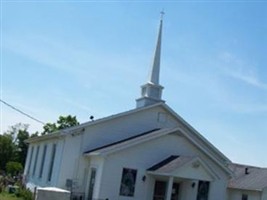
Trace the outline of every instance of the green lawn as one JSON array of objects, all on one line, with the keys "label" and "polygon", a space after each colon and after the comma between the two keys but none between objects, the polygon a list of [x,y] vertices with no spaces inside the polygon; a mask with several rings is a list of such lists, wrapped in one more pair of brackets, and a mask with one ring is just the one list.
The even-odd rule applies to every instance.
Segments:
[{"label": "green lawn", "polygon": [[0,200],[24,200],[21,198],[16,197],[14,194],[9,194],[5,192],[1,193],[0,194]]}]

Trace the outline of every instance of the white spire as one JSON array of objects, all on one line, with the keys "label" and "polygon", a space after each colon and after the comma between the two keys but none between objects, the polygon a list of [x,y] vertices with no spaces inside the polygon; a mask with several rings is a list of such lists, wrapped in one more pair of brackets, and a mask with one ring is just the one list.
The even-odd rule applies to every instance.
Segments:
[{"label": "white spire", "polygon": [[161,15],[159,30],[157,41],[154,57],[152,66],[149,78],[149,82],[155,84],[155,85],[159,85],[160,66],[161,49],[161,45],[162,29],[163,17],[164,13],[162,10]]},{"label": "white spire", "polygon": [[163,87],[159,84],[160,68],[161,48],[162,29],[163,21],[163,16],[164,12],[161,12],[160,24],[159,29],[158,35],[155,52],[153,59],[153,61],[150,72],[148,81],[145,85],[141,86],[141,98],[140,98],[136,100],[137,106],[138,107],[142,107],[154,104],[160,102],[164,102],[161,98]]}]

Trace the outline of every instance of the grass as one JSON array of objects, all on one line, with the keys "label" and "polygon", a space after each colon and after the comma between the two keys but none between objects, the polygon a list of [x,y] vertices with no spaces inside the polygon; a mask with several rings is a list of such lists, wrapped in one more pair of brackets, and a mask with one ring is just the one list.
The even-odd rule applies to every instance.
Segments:
[{"label": "grass", "polygon": [[1,192],[3,193],[0,193],[0,200],[23,200],[23,198],[19,198],[15,196],[17,195],[12,194],[9,194],[5,192]]}]

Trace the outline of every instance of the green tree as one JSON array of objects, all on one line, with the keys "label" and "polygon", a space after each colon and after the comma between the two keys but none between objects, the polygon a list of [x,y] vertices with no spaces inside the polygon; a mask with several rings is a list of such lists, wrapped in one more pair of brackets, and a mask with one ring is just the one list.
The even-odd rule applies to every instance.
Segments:
[{"label": "green tree", "polygon": [[14,157],[15,148],[13,143],[12,138],[10,135],[6,134],[2,135],[0,135],[0,167],[1,170],[5,170],[6,164],[11,159]]},{"label": "green tree", "polygon": [[56,123],[46,123],[43,127],[44,131],[42,132],[42,136],[43,135],[54,132],[58,130],[59,130],[74,126],[79,125],[79,121],[78,123],[76,116],[73,116],[69,115],[67,116],[59,116],[59,118]]},{"label": "green tree", "polygon": [[44,130],[41,134],[43,135],[57,131],[58,129],[57,125],[54,123],[46,123],[43,127]]},{"label": "green tree", "polygon": [[79,125],[79,123],[76,118],[76,116],[73,116],[69,115],[67,116],[60,116],[58,121],[57,119],[58,129],[60,129],[58,130],[63,129],[74,126]]},{"label": "green tree", "polygon": [[12,156],[10,159],[10,161],[14,161],[19,162],[24,166],[26,157],[27,155],[28,144],[24,143],[26,142],[24,141],[30,137],[28,130],[29,125],[27,124],[18,123],[10,127],[10,130],[9,130],[5,133],[11,137],[12,137],[14,151]]},{"label": "green tree", "polygon": [[9,161],[11,162],[7,162],[6,167],[6,172],[12,176],[16,175],[22,172],[23,168],[22,164],[18,162]]},{"label": "green tree", "polygon": [[38,137],[39,136],[39,132],[37,131],[29,136],[31,137],[29,138]]},{"label": "green tree", "polygon": [[[6,164],[9,162],[17,162],[21,164],[22,166],[25,164],[25,160],[27,155],[28,144],[24,143],[26,142],[24,141],[30,138],[38,136],[38,132],[35,133],[31,135],[28,131],[28,129],[29,125],[20,123],[10,127],[10,129],[3,134],[5,135],[0,135],[0,170],[6,170]],[[43,128],[44,130],[41,134],[43,135],[49,133],[62,129],[74,126],[79,125],[79,123],[76,118],[76,116],[73,116],[69,115],[67,116],[60,116],[56,123],[49,123],[45,124]]]},{"label": "green tree", "polygon": [[9,130],[7,130],[5,134],[10,135],[8,136],[12,137],[12,139],[13,143],[17,143],[18,141],[18,135],[20,131],[29,132],[27,131],[29,126],[30,125],[26,124],[18,123],[14,125],[9,128]]},{"label": "green tree", "polygon": [[22,163],[23,167],[24,166],[27,154],[28,146],[27,142],[26,144],[25,141],[27,139],[29,139],[30,135],[28,131],[25,129],[20,130],[22,129],[18,130],[18,132],[16,142],[17,142],[16,144],[17,150],[16,148],[17,156],[17,161],[21,163]]},{"label": "green tree", "polygon": [[12,125],[9,130],[4,133],[4,135],[0,135],[0,167],[2,170],[6,170],[6,164],[11,161],[18,162],[22,164],[22,166],[24,165],[27,153],[28,145],[24,141],[29,138],[28,125],[19,123],[19,124]]}]

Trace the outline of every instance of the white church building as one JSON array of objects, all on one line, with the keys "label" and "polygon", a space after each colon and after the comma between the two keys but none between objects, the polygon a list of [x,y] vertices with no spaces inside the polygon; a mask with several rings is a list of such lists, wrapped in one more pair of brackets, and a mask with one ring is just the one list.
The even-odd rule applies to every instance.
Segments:
[{"label": "white church building", "polygon": [[28,186],[45,187],[54,187],[71,190],[73,199],[100,200],[267,200],[267,169],[263,168],[242,165],[233,163],[162,100],[162,87],[159,82],[162,27],[162,20],[161,18],[154,57],[149,79],[141,88],[141,97],[136,100],[136,109],[117,114],[45,135],[28,139],[29,146],[24,173],[25,179]]}]

